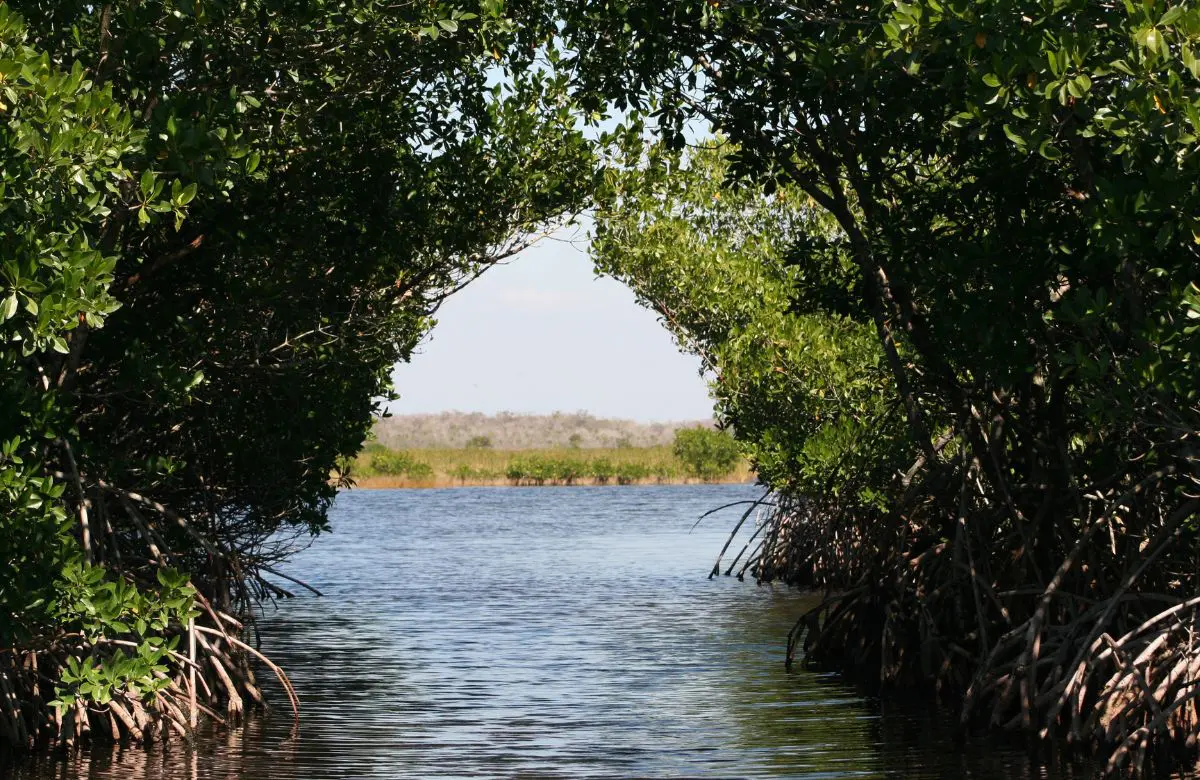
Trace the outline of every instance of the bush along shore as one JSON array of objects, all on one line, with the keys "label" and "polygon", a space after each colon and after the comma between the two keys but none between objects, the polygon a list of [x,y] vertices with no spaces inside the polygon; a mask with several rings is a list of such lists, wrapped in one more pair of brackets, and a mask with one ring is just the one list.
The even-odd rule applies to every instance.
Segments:
[{"label": "bush along shore", "polygon": [[[506,3],[169,3],[0,3],[0,73],[3,77],[0,258],[0,745],[15,746],[188,735],[202,713],[227,721],[261,698],[247,659],[270,663],[248,640],[256,603],[289,594],[278,568],[297,541],[319,534],[389,389],[392,366],[410,357],[445,298],[569,214],[594,205],[593,256],[599,270],[627,283],[711,372],[719,417],[770,492],[771,517],[714,570],[822,590],[829,595],[793,632],[796,657],[888,688],[941,690],[965,725],[1008,730],[1047,750],[1065,745],[1101,758],[1109,774],[1156,770],[1200,756],[1200,190],[1200,8],[1169,2],[884,2],[523,0]],[[556,455],[499,465],[449,464],[529,480],[575,482],[602,457]],[[619,104],[622,124],[587,141],[579,119]],[[698,439],[671,447],[681,460],[726,452],[726,443]],[[400,472],[428,476],[445,472],[410,455]],[[720,135],[709,144],[684,133],[702,124]]]},{"label": "bush along shore", "polygon": [[[1200,727],[1200,231],[1199,9],[1169,3],[827,2],[812,7],[786,2],[607,5],[585,1],[566,28],[581,80],[652,111],[665,137],[651,149],[631,133],[624,163],[609,170],[592,246],[598,267],[631,285],[715,374],[719,410],[751,454],[774,515],[715,570],[824,591],[828,600],[798,623],[792,642],[796,658],[888,689],[940,691],[964,726],[1006,730],[1047,752],[1069,745],[1115,774],[1142,771],[1164,776],[1175,760],[1195,764]],[[681,129],[706,122],[724,137],[692,149]]]},{"label": "bush along shore", "polygon": [[486,448],[393,450],[372,443],[353,461],[346,473],[359,488],[409,488],[471,486],[551,486],[722,483],[746,483],[755,480],[749,465],[734,449],[729,457],[703,452],[680,452],[674,447],[600,449],[496,450]]},{"label": "bush along shore", "polygon": [[[0,752],[92,742],[146,742],[191,734],[203,719],[229,723],[264,700],[251,666],[277,674],[294,709],[299,702],[285,674],[255,645],[252,619],[262,600],[285,598],[300,587],[279,570],[288,554],[328,528],[327,513],[340,484],[328,476],[359,450],[389,390],[392,367],[410,356],[443,298],[583,205],[593,174],[593,156],[565,106],[565,83],[544,80],[528,62],[535,50],[497,4],[293,3],[133,2],[0,3],[0,190],[0,638]],[[497,71],[516,74],[492,91]]]}]

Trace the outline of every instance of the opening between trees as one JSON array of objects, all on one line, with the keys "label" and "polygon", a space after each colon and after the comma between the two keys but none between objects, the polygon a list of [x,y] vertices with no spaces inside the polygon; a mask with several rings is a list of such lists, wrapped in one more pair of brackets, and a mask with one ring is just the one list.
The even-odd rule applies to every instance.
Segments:
[{"label": "opening between trees", "polygon": [[[772,494],[773,516],[725,571],[821,589],[830,597],[798,626],[793,649],[809,663],[838,667],[883,685],[936,687],[961,704],[962,719],[1102,751],[1112,770],[1144,766],[1158,752],[1195,750],[1200,653],[1196,646],[1200,304],[1196,142],[1200,127],[1200,10],[1163,3],[852,2],[495,2],[406,6],[361,0],[350,3],[11,3],[0,8],[3,208],[0,220],[0,687],[21,705],[1,712],[0,731],[8,742],[187,732],[200,708],[226,718],[258,698],[242,629],[254,600],[278,595],[279,532],[318,533],[339,481],[328,476],[360,447],[393,363],[408,356],[444,297],[560,217],[594,203],[596,266],[626,282],[712,370],[719,411]],[[619,129],[583,132],[614,111]]]}]

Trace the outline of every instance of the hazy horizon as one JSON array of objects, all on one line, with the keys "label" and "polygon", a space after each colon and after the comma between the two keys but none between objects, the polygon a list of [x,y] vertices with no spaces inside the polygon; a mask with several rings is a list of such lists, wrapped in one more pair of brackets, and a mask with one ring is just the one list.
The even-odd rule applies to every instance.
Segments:
[{"label": "hazy horizon", "polygon": [[653,447],[672,445],[677,431],[683,428],[715,426],[711,418],[654,422],[641,422],[625,419],[596,417],[584,412],[545,414],[492,414],[447,411],[438,413],[418,413],[393,416],[376,421],[373,431],[375,440],[393,449],[438,448],[462,449],[472,441],[485,437],[496,450],[583,448]]},{"label": "hazy horizon", "polygon": [[433,414],[451,411],[548,415],[583,410],[597,417],[646,423],[711,419],[712,405],[698,357],[682,354],[654,313],[638,305],[632,291],[613,279],[595,277],[581,228],[546,239],[510,261],[492,269],[445,302],[437,316],[438,323],[408,364],[398,364],[393,374],[400,400],[388,405],[392,414]]},{"label": "hazy horizon", "polygon": [[547,412],[527,412],[503,409],[493,412],[474,410],[448,408],[434,411],[389,411],[390,418],[450,415],[496,417],[552,417],[556,416],[569,417],[584,415],[601,421],[624,422],[635,422],[641,424],[661,424],[715,421],[714,415],[710,414],[699,417],[685,417],[668,419],[640,420],[634,418],[616,417],[596,414],[586,409],[559,409]]}]

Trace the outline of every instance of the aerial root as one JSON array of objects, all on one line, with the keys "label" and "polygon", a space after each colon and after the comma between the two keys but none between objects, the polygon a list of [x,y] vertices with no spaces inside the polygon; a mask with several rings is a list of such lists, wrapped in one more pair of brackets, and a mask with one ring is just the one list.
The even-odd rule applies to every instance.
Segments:
[{"label": "aerial root", "polygon": [[1200,502],[1171,485],[1172,469],[1155,471],[1124,491],[1111,490],[1075,521],[1041,522],[1042,538],[1015,522],[1010,508],[967,489],[980,483],[975,470],[941,482],[954,487],[953,500],[926,500],[898,519],[827,501],[777,499],[775,510],[751,535],[748,569],[759,581],[779,581],[828,594],[823,602],[800,617],[788,637],[787,662],[844,671],[853,679],[881,689],[934,690],[959,711],[962,728],[992,727],[1028,737],[1031,745],[1098,757],[1108,775],[1152,771],[1157,764],[1196,758],[1200,740],[1200,597],[1195,596],[1197,518]]},{"label": "aerial root", "polygon": [[871,590],[859,589],[835,595],[801,617],[789,636],[788,665],[801,654],[808,665],[859,671],[858,679],[868,679],[875,668],[884,687],[904,689],[924,680],[949,693],[966,690],[961,713],[964,725],[987,723],[1010,731],[1034,734],[1043,743],[1060,738],[1081,751],[1106,756],[1105,772],[1110,775],[1148,770],[1155,756],[1186,756],[1195,752],[1200,731],[1200,605],[1163,610],[1136,629],[1116,638],[1104,631],[1083,652],[1076,665],[1062,660],[1080,657],[1079,640],[1089,635],[1085,617],[1044,632],[1034,664],[1021,624],[997,643],[982,665],[976,652],[923,628],[911,614],[898,610],[896,601],[884,605]]},{"label": "aerial root", "polygon": [[295,712],[300,705],[294,689],[283,670],[238,637],[241,623],[225,614],[221,630],[196,625],[196,663],[177,653],[168,657],[168,672],[155,675],[167,685],[150,696],[128,689],[119,690],[106,702],[77,698],[61,711],[52,704],[56,697],[56,681],[68,658],[97,662],[114,648],[132,643],[108,640],[91,646],[78,637],[65,638],[49,646],[28,650],[0,649],[0,742],[19,750],[56,745],[73,746],[87,742],[148,744],[173,737],[191,739],[194,733],[192,708],[219,724],[235,722],[247,711],[246,700],[260,706],[266,701],[254,677],[249,658],[257,659],[277,674]]}]

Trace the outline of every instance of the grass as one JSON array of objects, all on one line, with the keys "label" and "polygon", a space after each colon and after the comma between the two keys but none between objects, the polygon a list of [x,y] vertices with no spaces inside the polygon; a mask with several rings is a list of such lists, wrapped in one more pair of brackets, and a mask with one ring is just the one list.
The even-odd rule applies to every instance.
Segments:
[{"label": "grass", "polygon": [[[703,481],[690,475],[668,446],[632,448],[567,448],[508,450],[481,448],[428,448],[392,450],[373,442],[357,457],[350,470],[358,485],[365,488],[406,487],[439,487],[463,485],[578,485],[635,484],[683,484]],[[754,479],[748,463],[741,461],[729,473],[714,480],[720,482],[748,482]]]}]

